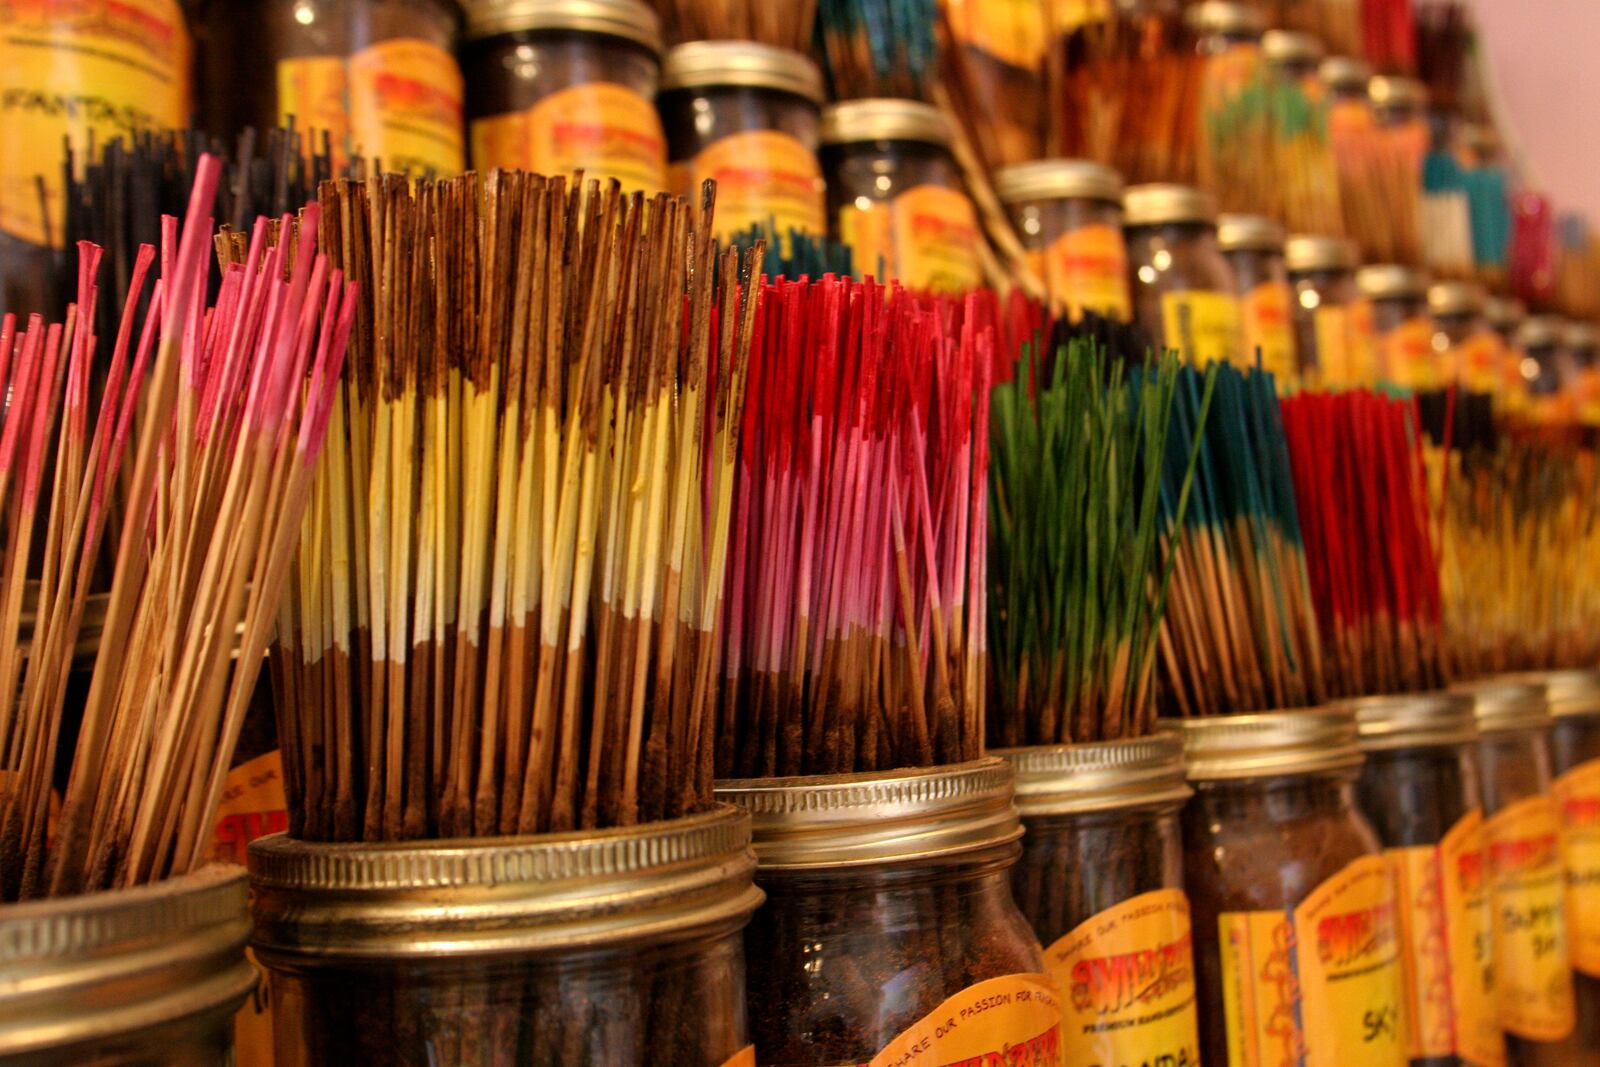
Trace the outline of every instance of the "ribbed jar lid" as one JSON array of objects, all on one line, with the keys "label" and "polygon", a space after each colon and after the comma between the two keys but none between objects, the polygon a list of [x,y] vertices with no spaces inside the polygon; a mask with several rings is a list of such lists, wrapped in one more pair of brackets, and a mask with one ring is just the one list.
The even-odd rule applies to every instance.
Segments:
[{"label": "ribbed jar lid", "polygon": [[1355,247],[1349,241],[1332,236],[1309,234],[1295,234],[1289,236],[1283,244],[1287,269],[1292,272],[1353,270],[1358,262]]},{"label": "ribbed jar lid", "polygon": [[1428,300],[1430,313],[1435,316],[1446,316],[1479,315],[1483,312],[1485,295],[1482,287],[1470,282],[1446,281],[1433,283],[1428,290]]},{"label": "ribbed jar lid", "polygon": [[1451,691],[1469,695],[1474,700],[1474,711],[1481,734],[1518,730],[1539,729],[1550,726],[1551,718],[1544,685],[1512,676],[1500,676],[1453,685]]},{"label": "ribbed jar lid", "polygon": [[670,49],[663,60],[660,84],[663,90],[733,87],[764,89],[793,94],[820,105],[825,98],[821,71],[807,56],[789,49],[747,41],[714,40],[689,42]]},{"label": "ribbed jar lid", "polygon": [[1192,794],[1185,780],[1183,747],[1179,737],[1164,733],[1149,737],[1084,744],[1020,747],[991,751],[1011,764],[1015,777],[1016,804],[1024,818],[1034,815],[1068,814],[1180,803]]},{"label": "ribbed jar lid", "polygon": [[1547,315],[1528,316],[1521,324],[1516,335],[1516,344],[1525,349],[1545,348],[1555,346],[1561,343],[1565,325],[1559,317]]},{"label": "ribbed jar lid", "polygon": [[1600,346],[1600,333],[1592,323],[1573,321],[1568,324],[1563,336],[1563,343],[1571,349],[1588,349]]},{"label": "ribbed jar lid", "polygon": [[1023,833],[1014,799],[1011,765],[993,756],[965,763],[929,768],[836,775],[728,780],[717,783],[716,797],[749,813],[753,823],[753,844],[761,871],[836,868],[899,863],[954,856],[1016,841]]},{"label": "ribbed jar lid", "polygon": [[1358,767],[1363,759],[1358,743],[1355,715],[1351,708],[1323,707],[1164,721],[1164,725],[1182,737],[1188,778],[1191,782],[1241,779],[1329,772]]},{"label": "ribbed jar lid", "polygon": [[1004,203],[1066,199],[1085,199],[1102,201],[1120,206],[1124,188],[1123,180],[1115,169],[1092,161],[1077,159],[1045,159],[1003,167],[994,174],[993,181],[996,194]]},{"label": "ribbed jar lid", "polygon": [[682,818],[609,829],[513,837],[389,843],[313,844],[275,834],[250,843],[248,860],[256,925],[255,948],[307,960],[475,957],[647,943],[701,929],[743,922],[762,899],[754,884],[749,819],[737,809],[721,803],[708,812]]},{"label": "ribbed jar lid", "polygon": [[1600,714],[1600,671],[1579,669],[1522,672],[1516,678],[1545,687],[1547,705],[1552,716],[1556,718]]},{"label": "ribbed jar lid", "polygon": [[1423,273],[1412,268],[1396,264],[1381,264],[1362,267],[1356,271],[1355,279],[1358,290],[1363,297],[1374,300],[1393,299],[1425,299],[1427,290],[1427,278]]},{"label": "ribbed jar lid", "polygon": [[1285,235],[1282,226],[1270,218],[1258,215],[1229,213],[1218,217],[1218,242],[1223,251],[1262,251],[1273,252],[1282,250],[1285,242]]},{"label": "ribbed jar lid", "polygon": [[938,108],[918,101],[895,98],[868,98],[839,102],[825,108],[822,113],[819,138],[823,144],[842,144],[877,141],[914,141],[948,148],[951,138],[949,122]]},{"label": "ribbed jar lid", "polygon": [[1340,702],[1339,706],[1350,708],[1356,716],[1360,747],[1366,752],[1412,747],[1465,744],[1476,740],[1477,730],[1471,697],[1458,693],[1437,691],[1417,694],[1381,695]]},{"label": "ribbed jar lid", "polygon": [[1324,60],[1319,68],[1319,77],[1327,87],[1334,90],[1351,91],[1359,90],[1364,93],[1372,74],[1371,68],[1365,61],[1345,56],[1331,56]]},{"label": "ribbed jar lid", "polygon": [[1376,75],[1368,83],[1369,98],[1374,106],[1392,108],[1421,108],[1427,104],[1427,90],[1420,81],[1406,77],[1383,75]]},{"label": "ribbed jar lid", "polygon": [[1325,49],[1320,39],[1310,33],[1273,29],[1265,32],[1262,37],[1262,52],[1269,62],[1277,64],[1304,63],[1318,64],[1325,56]]},{"label": "ribbed jar lid", "polygon": [[1215,224],[1217,214],[1215,201],[1209,194],[1189,186],[1167,183],[1148,183],[1129,187],[1123,197],[1125,225],[1136,226],[1190,223]]},{"label": "ribbed jar lid", "polygon": [[1495,329],[1508,330],[1515,329],[1526,317],[1526,306],[1519,300],[1491,295],[1485,302],[1484,313],[1487,320]]},{"label": "ribbed jar lid", "polygon": [[639,0],[464,0],[465,36],[469,39],[529,31],[567,31],[607,35],[630,41],[659,54],[664,46],[659,19],[654,10]]},{"label": "ribbed jar lid", "polygon": [[1186,8],[1185,15],[1188,24],[1198,33],[1242,36],[1259,35],[1263,29],[1263,21],[1259,13],[1248,4],[1224,0],[1203,0]]}]

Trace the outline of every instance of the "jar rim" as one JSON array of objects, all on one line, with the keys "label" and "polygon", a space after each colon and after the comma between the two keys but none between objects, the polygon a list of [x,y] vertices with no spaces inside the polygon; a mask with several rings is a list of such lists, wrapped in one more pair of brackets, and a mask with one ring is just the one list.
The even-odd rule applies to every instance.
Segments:
[{"label": "jar rim", "polygon": [[821,70],[806,56],[790,49],[744,40],[703,40],[677,45],[666,52],[662,63],[661,88],[665,90],[729,87],[764,89],[800,96],[820,107],[825,98]]},{"label": "jar rim", "polygon": [[1180,803],[1192,794],[1185,777],[1183,744],[1174,734],[1162,733],[1151,736],[1089,743],[1021,747],[990,750],[1010,764],[1015,775],[1015,802],[1022,816],[1083,813]]},{"label": "jar rim", "polygon": [[832,869],[911,862],[975,852],[1016,841],[1023,833],[1014,797],[1011,765],[998,757],[988,756],[962,764],[849,774],[727,780],[716,783],[716,797],[749,812],[753,821],[753,844],[760,871]]},{"label": "jar rim", "polygon": [[1313,234],[1292,234],[1284,241],[1284,251],[1287,270],[1291,272],[1306,272],[1323,270],[1352,271],[1357,265],[1357,255],[1354,246],[1347,240],[1329,235]]},{"label": "jar rim", "polygon": [[1553,670],[1518,672],[1513,678],[1544,687],[1549,712],[1555,719],[1600,714],[1600,670],[1580,669]]},{"label": "jar rim", "polygon": [[1355,713],[1352,709],[1336,707],[1285,709],[1254,713],[1162,720],[1163,727],[1180,735],[1184,745],[1187,776],[1191,782],[1261,778],[1330,772],[1358,767],[1364,758],[1358,745]]},{"label": "jar rim", "polygon": [[1124,189],[1123,178],[1114,168],[1085,159],[1051,158],[1004,166],[993,175],[994,192],[1002,202],[1009,204],[1033,200],[1086,199],[1102,201],[1120,208]]},{"label": "jar rim", "polygon": [[821,144],[832,145],[879,141],[913,141],[948,148],[951,141],[950,125],[943,112],[933,105],[909,99],[879,97],[836,102],[823,109],[819,137]]},{"label": "jar rim", "polygon": [[1360,747],[1367,752],[1411,747],[1456,745],[1474,742],[1478,735],[1472,700],[1464,694],[1441,690],[1421,693],[1376,695],[1336,702],[1336,706],[1348,707],[1355,713]]},{"label": "jar rim", "polygon": [[470,40],[510,33],[544,30],[583,32],[616,37],[641,46],[659,56],[664,45],[659,18],[653,9],[639,0],[463,0],[465,15],[464,37]]},{"label": "jar rim", "polygon": [[1215,200],[1208,194],[1196,188],[1172,183],[1146,183],[1127,187],[1123,197],[1126,227],[1192,223],[1215,225],[1217,213]]},{"label": "jar rim", "polygon": [[1480,734],[1541,729],[1549,726],[1552,722],[1544,685],[1514,676],[1504,675],[1458,683],[1451,686],[1451,691],[1468,695],[1473,701],[1474,713]]}]

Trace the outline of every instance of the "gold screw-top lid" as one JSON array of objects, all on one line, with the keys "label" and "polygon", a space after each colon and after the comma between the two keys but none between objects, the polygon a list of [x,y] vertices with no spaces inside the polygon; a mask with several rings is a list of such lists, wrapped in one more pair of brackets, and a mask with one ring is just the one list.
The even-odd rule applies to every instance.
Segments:
[{"label": "gold screw-top lid", "polygon": [[966,764],[839,775],[726,780],[716,783],[716,798],[749,812],[753,822],[753,843],[760,871],[837,868],[907,862],[956,855],[1016,841],[1023,831],[1013,797],[1012,768],[1002,759],[987,757]]},{"label": "gold screw-top lid", "polygon": [[1365,61],[1345,56],[1331,56],[1323,61],[1319,68],[1319,79],[1332,91],[1358,91],[1365,92],[1372,75],[1371,67]]},{"label": "gold screw-top lid", "polygon": [[1263,20],[1257,11],[1247,4],[1234,2],[1230,0],[1205,0],[1186,9],[1185,15],[1188,25],[1198,33],[1237,36],[1260,35],[1264,27]]},{"label": "gold screw-top lid", "polygon": [[1123,180],[1116,170],[1098,163],[1077,159],[1045,159],[1000,168],[993,176],[994,190],[1005,204],[1037,200],[1086,199],[1108,202],[1120,206],[1124,188]]},{"label": "gold screw-top lid", "polygon": [[1338,706],[1349,708],[1355,713],[1360,746],[1365,752],[1419,746],[1452,745],[1472,742],[1478,737],[1472,699],[1464,694],[1439,691],[1419,694],[1382,695],[1339,702]]},{"label": "gold screw-top lid", "polygon": [[1447,281],[1435,283],[1429,287],[1427,295],[1430,313],[1435,316],[1480,315],[1484,310],[1485,292],[1479,285],[1469,282]]},{"label": "gold screw-top lid", "polygon": [[1273,29],[1265,32],[1262,37],[1262,52],[1268,61],[1280,65],[1295,63],[1317,64],[1322,60],[1326,51],[1319,38],[1307,33]]},{"label": "gold screw-top lid", "polygon": [[1484,734],[1514,730],[1537,729],[1548,726],[1551,718],[1544,685],[1512,676],[1499,676],[1453,685],[1451,691],[1469,695],[1474,703],[1474,712],[1480,733]]},{"label": "gold screw-top lid", "polygon": [[665,90],[729,86],[771,90],[801,96],[819,105],[825,100],[821,71],[807,56],[792,50],[748,41],[717,40],[691,42],[674,47],[667,52],[662,64],[661,87]]},{"label": "gold screw-top lid", "polygon": [[1507,330],[1515,329],[1526,317],[1526,307],[1519,299],[1491,296],[1486,299],[1484,306],[1484,316],[1495,329]]},{"label": "gold screw-top lid", "polygon": [[1147,226],[1184,223],[1214,224],[1217,216],[1215,201],[1209,194],[1188,186],[1166,183],[1150,183],[1128,187],[1123,198],[1125,226]]},{"label": "gold screw-top lid", "polygon": [[1285,239],[1284,250],[1287,269],[1292,272],[1303,272],[1328,270],[1337,271],[1353,270],[1358,262],[1355,246],[1347,240],[1326,235],[1294,234]]},{"label": "gold screw-top lid", "polygon": [[1165,727],[1176,732],[1183,740],[1187,776],[1191,782],[1240,779],[1330,772],[1354,768],[1364,760],[1357,742],[1356,716],[1350,708],[1322,707],[1163,721]]},{"label": "gold screw-top lid", "polygon": [[1569,349],[1588,349],[1600,346],[1600,333],[1595,326],[1587,322],[1571,321],[1567,325],[1563,335],[1563,342]]},{"label": "gold screw-top lid", "polygon": [[1600,714],[1600,671],[1581,669],[1558,670],[1522,672],[1515,678],[1545,687],[1547,707],[1554,718]]},{"label": "gold screw-top lid", "polygon": [[463,0],[466,16],[465,35],[468,39],[535,30],[555,30],[603,34],[631,41],[659,54],[664,46],[659,20],[654,10],[638,0]]},{"label": "gold screw-top lid", "polygon": [[1410,78],[1387,75],[1376,75],[1368,83],[1368,96],[1374,106],[1385,108],[1421,108],[1427,105],[1427,90],[1421,82]]},{"label": "gold screw-top lid", "polygon": [[1160,734],[1150,737],[1095,743],[1009,748],[990,752],[1008,761],[1014,771],[1016,804],[1023,816],[1065,814],[1182,803],[1192,792],[1185,782],[1183,744],[1172,734]]},{"label": "gold screw-top lid", "polygon": [[913,141],[948,147],[951,137],[948,120],[938,108],[918,101],[895,98],[867,98],[836,103],[823,110],[819,139],[825,144],[843,144],[872,141]]},{"label": "gold screw-top lid", "polygon": [[1559,317],[1546,315],[1538,315],[1526,318],[1519,327],[1516,337],[1516,344],[1523,349],[1535,349],[1552,347],[1561,343],[1565,325]]},{"label": "gold screw-top lid", "polygon": [[1395,264],[1383,264],[1363,267],[1357,270],[1355,277],[1357,288],[1361,296],[1372,300],[1425,298],[1427,290],[1427,278],[1421,271]]},{"label": "gold screw-top lid", "polygon": [[1285,242],[1284,230],[1278,223],[1264,216],[1243,214],[1223,214],[1218,219],[1218,242],[1223,251],[1281,251]]}]

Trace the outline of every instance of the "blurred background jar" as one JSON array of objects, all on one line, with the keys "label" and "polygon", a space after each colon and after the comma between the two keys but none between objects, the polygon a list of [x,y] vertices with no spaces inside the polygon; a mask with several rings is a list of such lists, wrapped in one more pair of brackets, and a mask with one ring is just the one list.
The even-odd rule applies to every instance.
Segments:
[{"label": "blurred background jar", "polygon": [[1132,319],[1122,207],[1123,181],[1110,167],[1085,160],[1048,159],[1007,167],[995,174],[994,186],[1026,248],[1032,270],[1044,283],[1054,308],[1079,322],[1086,310],[1124,323]]},{"label": "blurred background jar", "polygon": [[1218,245],[1215,200],[1195,188],[1169,184],[1148,184],[1129,187],[1124,196],[1124,218],[1130,270],[1130,283],[1136,319],[1166,349],[1176,349],[1186,361],[1202,366],[1217,360],[1240,361],[1244,351],[1235,273]]}]

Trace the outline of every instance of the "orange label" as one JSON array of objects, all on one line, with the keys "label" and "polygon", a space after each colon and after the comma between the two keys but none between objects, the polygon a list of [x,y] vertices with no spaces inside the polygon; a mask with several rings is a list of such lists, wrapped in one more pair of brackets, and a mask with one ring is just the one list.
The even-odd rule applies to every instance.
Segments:
[{"label": "orange label", "polygon": [[1600,758],[1578,765],[1555,780],[1552,790],[1560,809],[1565,855],[1568,930],[1573,966],[1587,975],[1600,977]]},{"label": "orange label", "polygon": [[725,240],[754,226],[771,227],[776,235],[785,241],[790,230],[817,236],[825,232],[824,185],[816,155],[796,138],[776,131],[754,131],[725,136],[704,149],[684,170],[678,193],[693,196],[705,179],[717,181],[715,234]]},{"label": "orange label", "polygon": [[952,34],[959,43],[983,52],[1010,66],[1031,70],[1042,66],[1048,42],[1046,31],[1051,0],[945,0],[943,4]]},{"label": "orange label", "polygon": [[1296,363],[1291,314],[1292,293],[1286,283],[1270,281],[1257,285],[1244,296],[1241,309],[1246,361],[1253,361],[1259,351],[1261,367],[1277,376],[1280,385],[1288,383],[1295,375]]},{"label": "orange label", "polygon": [[64,144],[69,141],[76,160],[88,160],[90,142],[101,146],[114,137],[184,125],[188,116],[189,41],[179,0],[0,0],[0,230],[33,244],[62,243],[64,219]]},{"label": "orange label", "polygon": [[754,1046],[750,1045],[744,1048],[727,1060],[723,1067],[756,1067],[757,1063]]},{"label": "orange label", "polygon": [[452,54],[421,39],[397,38],[373,44],[348,57],[308,57],[279,61],[277,72],[279,120],[294,115],[298,127],[330,132],[336,166],[342,166],[352,152],[382,165],[382,169],[453,176],[464,168],[462,125],[463,80]]},{"label": "orange label", "polygon": [[850,247],[857,276],[873,275],[883,281],[897,280],[909,288],[945,292],[964,292],[981,284],[981,272],[977,250],[980,237],[973,204],[963,193],[942,186],[924,185],[912,187],[890,201],[873,201],[865,206],[847,205],[840,210],[839,230],[842,241]]},{"label": "orange label", "polygon": [[1323,305],[1313,309],[1312,318],[1318,380],[1323,387],[1349,387],[1359,384],[1352,348],[1350,313],[1347,307],[1335,305]]},{"label": "orange label", "polygon": [[1075,1067],[1120,1067],[1135,1063],[1199,1064],[1198,1037],[1189,903],[1182,890],[1168,889],[1142,894],[1100,913],[1055,942],[1044,955],[1063,997],[1065,1062]]},{"label": "orange label", "polygon": [[1384,377],[1396,385],[1415,390],[1440,388],[1444,383],[1442,360],[1432,345],[1434,331],[1430,320],[1425,317],[1415,317],[1399,324],[1378,339]]},{"label": "orange label", "polygon": [[1239,362],[1243,339],[1240,321],[1239,301],[1231,294],[1200,291],[1166,292],[1162,297],[1164,338],[1166,347],[1177,350],[1183,358],[1201,367],[1220,360]]},{"label": "orange label", "polygon": [[1559,1041],[1571,1033],[1575,1024],[1574,997],[1566,935],[1564,870],[1556,804],[1550,796],[1535,796],[1516,802],[1487,820],[1485,832],[1493,915],[1494,957],[1501,1024],[1511,1033],[1536,1041]]},{"label": "orange label", "polygon": [[1376,386],[1387,374],[1377,335],[1374,308],[1369,300],[1359,299],[1349,305],[1349,338],[1351,358],[1352,384],[1367,387]]},{"label": "orange label", "polygon": [[980,982],[946,999],[940,1006],[899,1035],[865,1067],[966,1067],[970,1065],[1003,1064],[1007,1067],[1058,1067],[1063,1062],[1061,1045],[1062,1011],[1053,980],[1044,974],[1013,974]]},{"label": "orange label", "polygon": [[1043,251],[1030,254],[1032,269],[1043,278],[1054,302],[1065,309],[1072,320],[1080,320],[1086,310],[1123,321],[1131,320],[1126,250],[1122,232],[1116,227],[1092,224],[1067,231],[1057,238]]},{"label": "orange label", "polygon": [[1498,335],[1490,330],[1482,330],[1469,337],[1452,351],[1450,361],[1453,365],[1453,372],[1464,388],[1475,392],[1492,393],[1500,386],[1503,360],[1503,346]]},{"label": "orange label", "polygon": [[1491,951],[1492,931],[1483,866],[1483,832],[1481,812],[1473,811],[1458,822],[1437,846],[1393,849],[1386,853],[1395,876],[1406,1001],[1406,1035],[1409,1058],[1459,1056],[1474,1067],[1497,1067],[1506,1060],[1495,1008]]},{"label": "orange label", "polygon": [[1402,1033],[1404,1008],[1393,887],[1388,865],[1381,856],[1359,858],[1313,891],[1296,909],[1280,911],[1223,913],[1219,918],[1224,1006],[1230,1067],[1403,1067],[1407,1058]]},{"label": "orange label", "polygon": [[525,111],[477,119],[472,122],[472,163],[477,169],[520,168],[547,175],[567,175],[581,169],[587,178],[616,178],[625,190],[654,194],[665,190],[667,183],[665,139],[653,102],[623,85],[598,82],[568,88],[547,96]]}]

